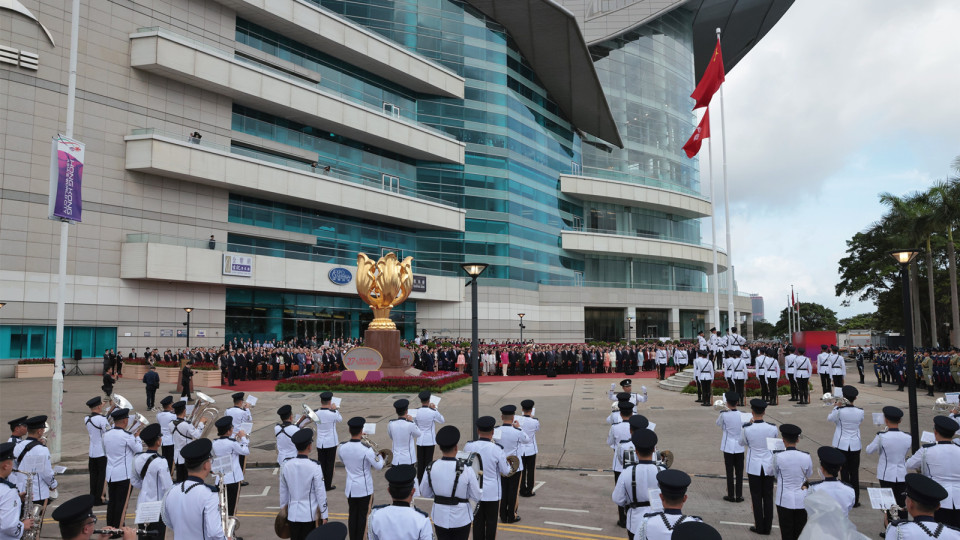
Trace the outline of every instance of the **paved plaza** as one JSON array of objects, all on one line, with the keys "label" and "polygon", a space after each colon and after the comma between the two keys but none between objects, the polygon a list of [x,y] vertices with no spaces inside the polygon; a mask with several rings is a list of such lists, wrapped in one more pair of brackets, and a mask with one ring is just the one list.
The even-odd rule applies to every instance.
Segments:
[{"label": "paved plaza", "polygon": [[[536,401],[536,414],[543,426],[538,436],[539,449],[536,498],[520,498],[520,523],[500,526],[500,538],[570,538],[585,539],[626,538],[626,531],[616,526],[616,507],[609,501],[614,482],[611,470],[612,452],[605,444],[608,427],[603,420],[611,410],[607,394],[612,379],[557,379],[538,381],[510,381],[481,384],[480,414],[499,416],[499,406],[528,398]],[[677,457],[673,467],[692,474],[693,480],[685,513],[699,515],[721,531],[725,538],[749,538],[757,536],[747,531],[752,522],[748,488],[744,486],[745,503],[735,504],[721,500],[725,487],[715,410],[694,403],[695,396],[660,390],[652,379],[645,379],[650,398],[639,410],[656,425],[660,449],[671,449]],[[302,402],[316,408],[320,400],[316,394],[258,392],[247,472],[250,485],[242,490],[239,508],[240,533],[245,539],[274,538],[272,526],[278,503],[273,429],[278,406],[290,403],[298,413]],[[53,504],[87,491],[86,454],[88,439],[81,420],[87,411],[83,401],[99,393],[100,377],[68,377],[65,382],[63,464],[70,468],[61,478],[60,499]],[[830,444],[834,425],[825,420],[829,410],[817,402],[804,408],[781,399],[781,405],[768,408],[767,419],[777,424],[796,423],[805,431],[798,447],[813,454],[818,446]],[[26,414],[46,414],[49,408],[50,381],[4,379],[0,381],[0,416],[3,420]],[[383,448],[391,446],[384,426],[393,416],[392,401],[401,397],[416,400],[412,394],[338,394],[343,398],[342,411],[345,419],[358,415],[383,425],[371,438]],[[906,409],[906,392],[897,392],[894,386],[879,388],[868,380],[866,385],[856,385],[861,392],[857,404],[865,409],[867,419],[861,430],[865,447],[878,429],[868,423],[872,412],[879,412],[884,405],[895,405]],[[469,438],[471,395],[470,386],[445,393],[439,408],[449,424],[456,425]],[[872,536],[881,531],[881,512],[870,509],[865,491],[861,497],[863,506],[850,512],[860,531]],[[114,388],[138,407],[145,407],[143,384],[124,378]],[[347,503],[341,489],[328,493],[331,520],[346,521]],[[874,485],[877,456],[862,454],[861,488]],[[923,430],[932,430],[933,398],[919,395],[920,423]],[[374,505],[389,503],[383,473],[375,473],[376,492]],[[216,400],[219,407],[229,403],[230,389],[200,389]],[[339,463],[333,483],[343,486],[344,472]],[[431,502],[427,500],[416,500],[416,505],[429,513]],[[43,537],[54,538],[55,526],[45,526]],[[165,384],[158,393],[161,397],[174,389]],[[339,431],[342,440],[348,436],[345,425]]]}]

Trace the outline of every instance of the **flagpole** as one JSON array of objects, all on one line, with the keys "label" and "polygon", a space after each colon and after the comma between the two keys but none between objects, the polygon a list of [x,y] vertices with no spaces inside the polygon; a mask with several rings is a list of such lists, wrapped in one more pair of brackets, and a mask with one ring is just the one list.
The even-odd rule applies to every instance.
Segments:
[{"label": "flagpole", "polygon": [[791,299],[788,296],[787,309],[786,313],[788,325],[788,341],[792,342],[793,323],[793,319]]},{"label": "flagpole", "polygon": [[797,332],[801,332],[800,317],[800,305],[799,298],[796,303],[796,324]]},{"label": "flagpole", "polygon": [[[714,325],[720,329],[719,286],[718,263],[717,230],[716,223],[716,186],[713,178],[712,159],[712,138],[708,138],[708,165],[709,169],[708,176],[710,184],[711,198],[711,209],[712,241],[713,263],[712,286],[713,290],[714,304],[713,310],[714,314]],[[708,106],[705,114],[709,114],[709,108]]]},{"label": "flagpole", "polygon": [[[729,188],[727,174],[727,163],[725,129],[725,120],[723,90],[723,83],[719,87],[720,97],[721,119],[722,161],[722,169],[724,188],[724,203],[725,217],[727,262],[728,284],[727,290],[728,294],[728,326],[736,326],[734,307],[734,299],[733,290],[734,286],[732,253],[731,244],[729,201]],[[718,43],[720,40],[720,28],[716,29]]]}]

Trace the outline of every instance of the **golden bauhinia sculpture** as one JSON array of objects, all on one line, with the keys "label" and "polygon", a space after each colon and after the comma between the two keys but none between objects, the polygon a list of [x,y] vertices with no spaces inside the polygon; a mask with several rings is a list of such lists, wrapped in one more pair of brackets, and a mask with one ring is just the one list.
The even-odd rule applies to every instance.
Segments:
[{"label": "golden bauhinia sculpture", "polygon": [[405,301],[412,291],[413,284],[412,263],[413,257],[406,257],[403,261],[399,261],[394,253],[390,252],[375,262],[363,253],[358,253],[356,285],[358,293],[362,300],[371,306],[375,317],[368,329],[396,329],[396,326],[389,316],[390,310]]}]

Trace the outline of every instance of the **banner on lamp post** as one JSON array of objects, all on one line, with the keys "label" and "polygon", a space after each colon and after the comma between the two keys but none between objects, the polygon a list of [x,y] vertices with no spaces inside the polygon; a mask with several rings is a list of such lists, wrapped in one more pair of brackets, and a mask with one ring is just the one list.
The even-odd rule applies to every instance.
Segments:
[{"label": "banner on lamp post", "polygon": [[48,210],[49,218],[53,220],[66,220],[77,223],[81,222],[82,202],[81,191],[83,166],[85,147],[81,142],[58,135],[52,141],[50,186],[48,204]]}]

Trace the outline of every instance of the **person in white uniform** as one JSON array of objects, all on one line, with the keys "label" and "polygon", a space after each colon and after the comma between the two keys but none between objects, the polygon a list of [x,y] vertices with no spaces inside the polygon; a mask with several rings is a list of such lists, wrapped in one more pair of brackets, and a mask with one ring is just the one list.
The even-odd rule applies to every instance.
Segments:
[{"label": "person in white uniform", "polygon": [[[614,484],[616,485],[623,470],[626,464],[622,456],[624,451],[623,445],[631,443],[631,431],[629,421],[633,414],[633,404],[628,401],[620,401],[618,404],[621,421],[612,425],[609,429],[606,443],[613,451],[612,469],[614,474]],[[627,512],[625,506],[618,506],[618,519],[617,524],[621,527],[626,527],[626,518]]]},{"label": "person in white uniform", "polygon": [[400,399],[394,402],[394,407],[398,417],[388,422],[387,431],[392,441],[393,461],[394,465],[416,464],[416,441],[421,435],[421,431],[408,413],[409,401],[405,399]]},{"label": "person in white uniform", "polygon": [[297,451],[296,457],[285,461],[281,468],[279,483],[279,503],[281,508],[287,507],[287,519],[290,523],[291,540],[303,540],[315,529],[328,521],[328,505],[322,470],[318,463],[310,459],[313,443],[314,430],[308,428],[297,431],[292,438]]},{"label": "person in white uniform", "polygon": [[768,392],[768,404],[775,406],[779,404],[779,387],[778,385],[781,373],[781,368],[778,358],[775,356],[776,352],[772,350],[768,350],[768,358],[766,364],[766,373]]},{"label": "person in white uniform", "polygon": [[677,342],[677,346],[674,351],[673,355],[675,367],[675,373],[683,372],[686,367],[689,359],[687,351]]},{"label": "person in white uniform", "polygon": [[795,349],[793,345],[788,345],[786,348],[786,355],[784,359],[784,370],[789,382],[791,395],[788,401],[799,401],[798,394],[798,390],[795,376],[796,372],[796,362],[797,358],[795,353]]},{"label": "person in white uniform", "polygon": [[362,540],[365,533],[367,517],[372,501],[374,490],[371,469],[380,470],[385,466],[383,461],[374,450],[361,442],[362,432],[366,420],[362,417],[353,417],[347,422],[351,439],[341,444],[338,451],[341,460],[346,470],[346,476],[344,493],[348,502],[348,527],[351,540]]},{"label": "person in white uniform", "polygon": [[[245,395],[242,391],[232,394],[233,406],[227,409],[224,414],[233,419],[233,426],[235,430],[239,431],[244,424],[253,424],[252,414],[250,407],[245,401]],[[245,470],[245,465],[246,455],[239,455],[239,462],[241,470]],[[240,485],[245,486],[249,484],[245,481],[241,480]]]},{"label": "person in white uniform", "polygon": [[116,409],[111,413],[114,423],[114,428],[108,431],[104,436],[104,444],[106,448],[107,462],[107,481],[109,501],[106,520],[108,526],[118,528],[124,525],[124,513],[130,494],[132,468],[135,455],[142,451],[142,444],[138,438],[139,432],[135,434],[128,433],[125,429],[129,422],[129,409]]},{"label": "person in white uniform", "polygon": [[642,393],[632,393],[632,379],[622,379],[619,384],[621,387],[621,392],[615,392],[615,384],[612,382],[608,394],[608,398],[612,401],[623,401],[623,394],[627,395],[626,400],[638,407],[640,403],[647,402],[648,398],[646,386],[641,386]]},{"label": "person in white uniform", "polygon": [[228,516],[234,516],[238,499],[240,486],[244,478],[244,472],[239,458],[250,454],[249,441],[246,433],[242,430],[235,430],[232,417],[226,416],[217,420],[215,424],[219,437],[213,441],[213,454],[218,458],[229,457],[231,466],[224,472],[223,481],[227,489]]},{"label": "person in white uniform", "polygon": [[[59,505],[52,513],[52,518],[58,522],[59,532],[58,538],[69,540],[87,540],[94,537],[97,519],[93,511],[94,498],[87,493],[69,500]],[[106,536],[110,538],[116,537],[126,540],[136,540],[139,536],[134,528],[124,527],[119,530],[119,536]],[[96,535],[101,539],[105,536]]]},{"label": "person in white uniform", "polygon": [[[22,504],[19,492],[16,485],[8,480],[13,470],[15,442],[5,442],[0,445],[0,540],[19,540],[27,530],[33,527],[34,521],[28,518],[21,521]],[[90,495],[90,501],[95,499]]]},{"label": "person in white uniform", "polygon": [[298,426],[292,424],[292,409],[290,405],[283,405],[276,411],[281,421],[274,428],[277,452],[277,461],[280,466],[288,459],[293,458],[297,453],[296,449],[292,441],[292,436],[299,430]]},{"label": "person in white uniform", "polygon": [[799,405],[806,405],[810,403],[809,386],[809,381],[812,371],[812,364],[811,359],[805,356],[805,348],[799,346],[797,350],[797,355],[795,363],[795,377],[798,393]]},{"label": "person in white uniform", "polygon": [[435,425],[444,423],[445,419],[430,400],[432,393],[428,391],[423,391],[418,394],[421,404],[414,422],[422,433],[417,440],[417,477],[418,483],[422,480],[423,472],[428,464],[433,461],[435,441]]},{"label": "person in white uniform", "polygon": [[336,489],[333,480],[335,460],[339,443],[336,426],[344,420],[333,401],[333,392],[325,391],[320,394],[321,406],[316,412],[320,421],[316,426],[317,439],[316,441],[318,461],[323,470],[325,487],[328,492]]},{"label": "person in white uniform", "polygon": [[812,482],[807,489],[807,494],[819,491],[824,491],[838,502],[844,513],[844,517],[849,517],[849,511],[854,507],[855,495],[853,488],[839,480],[838,475],[846,460],[844,453],[834,447],[822,446],[817,452],[820,463],[820,470],[824,480],[820,482]]},{"label": "person in white uniform", "polygon": [[101,397],[97,396],[88,400],[86,404],[90,409],[90,414],[84,418],[84,425],[88,433],[89,440],[88,455],[88,465],[90,485],[90,493],[98,504],[102,503],[104,491],[107,460],[102,436],[110,429],[107,419],[102,413],[103,402]]},{"label": "person in white uniform", "polygon": [[843,357],[839,352],[838,346],[832,345],[828,356],[827,361],[830,366],[830,371],[834,389],[844,387],[845,371],[846,373],[845,361]]},{"label": "person in white uniform", "polygon": [[[504,453],[508,456],[516,456],[519,461],[519,449],[521,445],[529,444],[529,438],[522,430],[519,422],[515,420],[516,405],[506,405],[501,407],[501,418],[503,423],[499,429],[500,437],[500,443],[504,449]],[[502,480],[503,496],[501,500],[500,510],[501,522],[506,523],[513,523],[520,520],[517,510],[518,506],[517,499],[523,468],[522,459],[518,469],[518,473]]]},{"label": "person in white uniform", "polygon": [[181,482],[185,480],[187,476],[187,469],[181,451],[189,442],[201,438],[205,423],[201,422],[195,427],[185,420],[186,401],[178,401],[173,404],[173,410],[177,418],[170,423],[170,430],[174,445],[175,452],[174,457],[174,462],[176,471],[175,478],[175,482]]},{"label": "person in white uniform", "polygon": [[916,470],[938,482],[947,491],[948,496],[940,502],[940,506],[935,515],[937,521],[954,527],[960,526],[960,470],[960,447],[951,442],[960,425],[954,419],[939,415],[934,417],[934,427],[935,443],[926,444],[909,458],[906,463],[907,470]]},{"label": "person in white uniform", "polygon": [[479,483],[482,493],[475,512],[473,527],[473,536],[474,540],[496,539],[497,523],[500,502],[502,494],[501,483],[502,477],[508,474],[511,468],[501,445],[492,440],[497,420],[491,416],[484,416],[477,420],[478,439],[467,443],[464,447],[464,451],[468,453],[475,453],[479,456],[482,474],[479,479]]},{"label": "person in white uniform", "polygon": [[630,438],[636,458],[634,463],[626,467],[618,477],[612,495],[612,500],[620,508],[626,509],[624,524],[619,526],[625,527],[631,536],[635,535],[639,530],[645,514],[650,507],[649,490],[657,486],[656,476],[664,469],[653,462],[653,456],[658,440],[657,435],[651,430],[645,428],[635,430]]},{"label": "person in white uniform", "polygon": [[744,448],[741,442],[743,423],[741,414],[736,405],[741,399],[739,393],[730,391],[726,393],[724,397],[728,410],[720,413],[715,424],[722,429],[722,434],[720,448],[723,455],[726,477],[727,495],[722,498],[726,501],[739,503],[744,500],[742,496],[744,459]]},{"label": "person in white uniform", "polygon": [[521,444],[519,454],[523,467],[519,490],[519,497],[532,497],[536,495],[534,491],[536,463],[538,451],[536,436],[540,429],[540,422],[537,418],[533,417],[534,401],[530,399],[521,400],[522,415],[517,417],[522,431],[529,439],[529,443]]},{"label": "person in white uniform", "polygon": [[206,478],[211,474],[211,460],[212,442],[204,437],[190,442],[180,450],[188,475],[186,479],[170,488],[163,500],[161,517],[174,534],[174,540],[201,538],[205,540],[227,540],[220,515],[218,489],[214,486],[205,483]]},{"label": "person in white uniform", "polygon": [[161,411],[156,414],[156,419],[161,429],[161,455],[167,462],[168,470],[173,470],[175,459],[175,448],[172,436],[172,422],[176,419],[176,415],[173,410],[173,400],[172,396],[166,396],[160,400]]},{"label": "person in white uniform", "polygon": [[900,520],[892,522],[888,527],[884,538],[910,540],[922,540],[932,538],[940,540],[955,540],[960,539],[960,532],[955,528],[937,522],[934,516],[935,512],[940,506],[941,501],[948,497],[947,490],[934,480],[920,474],[910,473],[905,476],[907,512],[913,517],[913,521]]},{"label": "person in white uniform", "polygon": [[371,513],[369,523],[369,540],[431,540],[433,536],[431,522],[427,514],[411,505],[414,494],[415,480],[417,472],[415,467],[411,465],[400,465],[387,470],[385,477],[389,484],[388,491],[393,501],[393,505],[383,505],[375,507]]},{"label": "person in white uniform", "polygon": [[[898,507],[905,509],[905,496],[906,458],[910,452],[912,443],[910,434],[900,431],[899,426],[904,414],[901,409],[891,406],[882,408],[886,430],[877,433],[874,439],[865,449],[868,454],[879,453],[877,469],[877,477],[881,488],[892,488]],[[907,515],[906,509],[899,512],[900,519],[906,519]]]},{"label": "person in white uniform", "polygon": [[699,516],[686,515],[682,513],[683,504],[687,501],[686,493],[691,481],[690,475],[678,470],[663,470],[656,475],[657,484],[660,490],[660,494],[663,510],[658,512],[646,513],[635,536],[635,540],[670,540],[673,536],[675,527],[684,523],[703,521]]},{"label": "person in white uniform", "polygon": [[752,421],[743,425],[740,444],[747,449],[746,458],[746,466],[751,497],[755,524],[749,530],[761,534],[769,534],[772,528],[773,512],[773,489],[774,485],[773,456],[767,445],[767,438],[774,438],[778,435],[776,425],[764,421],[765,410],[768,405],[764,400],[754,398],[750,403],[753,416]]},{"label": "person in white uniform", "polygon": [[827,359],[829,354],[827,345],[821,345],[821,351],[817,357],[817,372],[820,378],[822,390],[822,393],[826,393],[831,392],[831,366]]},{"label": "person in white uniform", "polygon": [[813,473],[812,462],[809,454],[796,448],[802,429],[794,424],[784,424],[780,426],[780,432],[786,450],[774,452],[774,474],[776,478],[776,492],[774,497],[782,539],[787,540],[797,540],[807,521],[807,513],[804,506],[805,493],[802,489],[803,485]]},{"label": "person in white uniform", "polygon": [[[165,459],[157,453],[161,445],[161,428],[159,424],[151,424],[140,431],[140,437],[146,447],[144,451],[137,454],[134,458],[131,479],[132,486],[140,490],[137,499],[137,505],[154,502],[160,502],[168,489],[172,487],[173,482]],[[156,531],[156,538],[163,539],[166,527],[161,519],[156,522],[143,524],[146,531]]]},{"label": "person in white uniform", "polygon": [[849,385],[842,387],[842,395],[850,403],[834,407],[827,419],[836,425],[832,445],[844,453],[845,463],[840,472],[840,480],[852,487],[855,493],[855,499],[854,508],[859,507],[859,474],[860,456],[862,445],[860,429],[864,416],[864,411],[853,405],[859,393],[855,387]]},{"label": "person in white uniform", "polygon": [[478,501],[481,495],[478,479],[472,468],[467,466],[456,458],[460,436],[459,430],[454,426],[445,426],[437,432],[436,439],[443,457],[429,465],[425,471],[424,478],[420,485],[421,496],[434,499],[432,514],[432,520],[435,526],[438,540],[468,540],[470,533],[473,514],[469,501]]},{"label": "person in white uniform", "polygon": [[715,373],[713,362],[707,358],[707,352],[700,350],[693,364],[694,373],[694,377],[698,382],[698,397],[697,402],[701,403],[701,406],[710,406],[712,397],[712,383],[714,379]]},{"label": "person in white uniform", "polygon": [[25,501],[32,501],[36,504],[43,504],[53,491],[57,489],[58,483],[54,475],[49,451],[42,441],[45,431],[47,416],[42,415],[29,418],[25,421],[27,428],[27,436],[17,444],[14,451],[16,469],[22,474],[18,474],[16,483],[21,493],[25,492],[26,477],[28,473],[33,476],[33,492],[25,494]]}]

